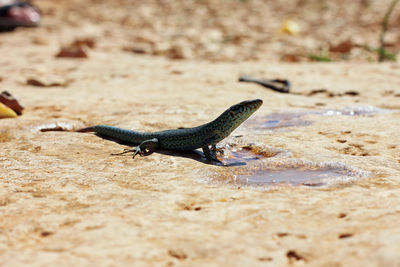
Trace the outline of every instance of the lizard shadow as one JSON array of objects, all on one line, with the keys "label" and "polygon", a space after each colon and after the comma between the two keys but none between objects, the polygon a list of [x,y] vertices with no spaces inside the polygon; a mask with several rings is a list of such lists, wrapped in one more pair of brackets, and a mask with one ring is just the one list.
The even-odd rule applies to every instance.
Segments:
[{"label": "lizard shadow", "polygon": [[[205,158],[203,153],[197,150],[187,151],[169,150],[165,150],[161,149],[154,152],[153,153],[158,153],[164,155],[179,157],[188,158],[205,164],[210,165],[225,167],[236,166],[240,166],[247,165],[246,161],[242,161],[237,159],[231,159],[226,162],[220,161],[214,161],[208,160]],[[131,143],[122,141],[114,138],[96,133],[95,135],[103,139],[109,140],[117,143],[123,145],[131,146],[136,147],[136,145]],[[144,156],[147,156],[151,154],[153,154],[149,153]]]}]

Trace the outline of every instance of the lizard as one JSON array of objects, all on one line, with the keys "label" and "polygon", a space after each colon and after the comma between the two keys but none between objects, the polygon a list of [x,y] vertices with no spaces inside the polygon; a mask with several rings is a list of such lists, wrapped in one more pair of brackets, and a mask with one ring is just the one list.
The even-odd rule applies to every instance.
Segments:
[{"label": "lizard", "polygon": [[187,151],[202,148],[204,154],[207,160],[211,160],[219,161],[216,156],[217,149],[216,144],[225,138],[254,113],[264,102],[260,99],[243,101],[230,107],[214,120],[208,123],[192,128],[183,128],[152,132],[142,132],[124,129],[112,126],[104,125],[98,125],[77,130],[77,132],[94,132],[98,134],[137,145],[135,149],[127,149],[122,152],[112,155],[118,155],[133,152],[133,159],[138,154],[142,156],[148,155],[159,149]]}]

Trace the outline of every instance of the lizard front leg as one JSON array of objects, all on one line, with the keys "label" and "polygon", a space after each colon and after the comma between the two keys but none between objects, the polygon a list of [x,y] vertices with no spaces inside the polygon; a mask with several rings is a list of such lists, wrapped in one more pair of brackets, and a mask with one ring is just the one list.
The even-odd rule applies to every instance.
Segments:
[{"label": "lizard front leg", "polygon": [[120,155],[125,154],[130,152],[134,152],[133,156],[133,160],[138,153],[141,156],[146,156],[152,154],[159,146],[159,144],[158,139],[154,138],[153,139],[145,140],[134,149],[127,149],[120,153],[112,154],[113,155]]},{"label": "lizard front leg", "polygon": [[207,160],[219,162],[222,162],[217,158],[216,154],[217,150],[215,145],[211,145],[211,149],[210,150],[209,145],[204,145],[202,148],[204,154]]}]

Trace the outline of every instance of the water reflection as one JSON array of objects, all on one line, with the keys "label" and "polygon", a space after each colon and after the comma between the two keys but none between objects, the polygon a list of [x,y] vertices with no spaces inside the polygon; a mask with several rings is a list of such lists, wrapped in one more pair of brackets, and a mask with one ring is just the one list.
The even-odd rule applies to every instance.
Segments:
[{"label": "water reflection", "polygon": [[357,106],[355,107],[351,107],[340,109],[328,109],[316,111],[308,110],[297,111],[277,112],[272,113],[266,116],[255,118],[248,121],[244,123],[242,127],[246,128],[250,128],[262,130],[262,129],[273,130],[279,130],[283,128],[305,126],[311,125],[315,121],[303,118],[310,115],[329,116],[372,116],[377,114],[390,112],[389,110],[383,109],[378,108],[373,106]]},{"label": "water reflection", "polygon": [[317,187],[341,183],[347,183],[369,176],[366,172],[338,162],[327,162],[317,163],[299,159],[287,158],[277,158],[273,157],[268,159],[248,162],[247,166],[239,166],[228,168],[218,169],[208,173],[207,178],[202,180],[211,184],[225,184],[237,186],[242,186],[263,187],[267,188],[273,186],[310,186]]}]

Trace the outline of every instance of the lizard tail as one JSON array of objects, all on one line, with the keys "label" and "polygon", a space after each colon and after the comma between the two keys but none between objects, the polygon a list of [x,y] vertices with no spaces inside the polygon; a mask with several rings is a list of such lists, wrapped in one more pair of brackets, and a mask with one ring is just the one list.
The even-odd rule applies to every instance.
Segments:
[{"label": "lizard tail", "polygon": [[76,130],[75,132],[95,132],[95,128],[93,127],[86,127],[88,128],[84,128]]}]

